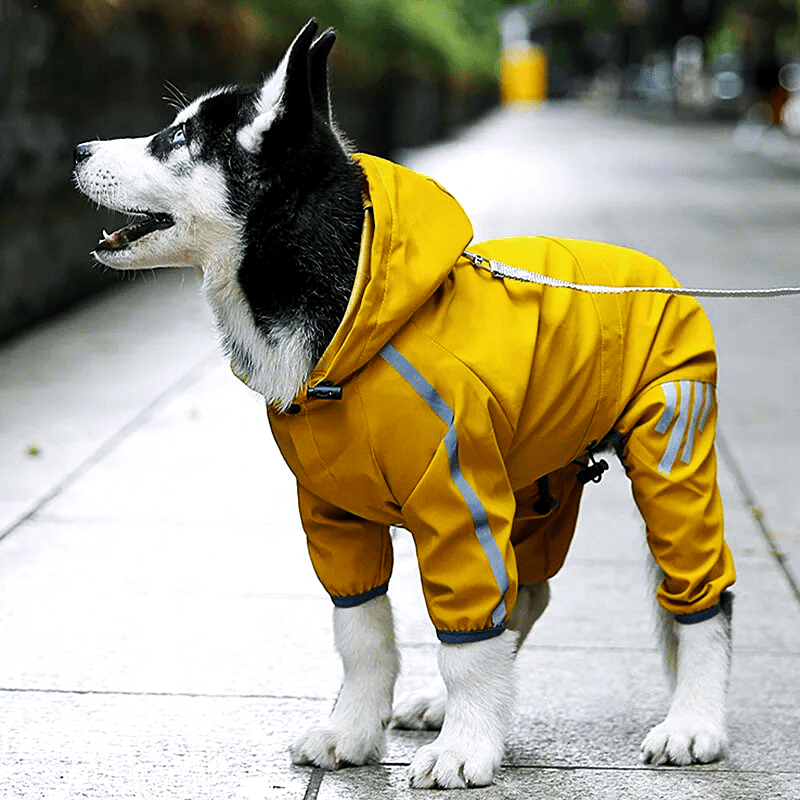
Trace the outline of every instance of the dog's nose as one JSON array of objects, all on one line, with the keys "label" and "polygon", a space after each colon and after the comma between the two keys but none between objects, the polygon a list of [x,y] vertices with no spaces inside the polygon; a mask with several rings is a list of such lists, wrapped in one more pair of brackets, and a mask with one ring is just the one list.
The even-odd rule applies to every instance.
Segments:
[{"label": "dog's nose", "polygon": [[92,153],[91,144],[83,143],[76,146],[73,153],[75,166],[76,165],[90,157]]}]

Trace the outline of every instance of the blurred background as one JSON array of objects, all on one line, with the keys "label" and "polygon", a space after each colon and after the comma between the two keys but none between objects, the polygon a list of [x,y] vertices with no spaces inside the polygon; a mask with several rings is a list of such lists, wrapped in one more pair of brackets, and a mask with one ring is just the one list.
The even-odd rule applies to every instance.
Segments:
[{"label": "blurred background", "polygon": [[335,108],[340,124],[360,149],[384,156],[450,136],[497,105],[574,101],[692,121],[727,120],[744,148],[754,146],[766,132],[786,138],[800,135],[800,37],[797,0],[557,0],[524,4],[495,0],[110,0],[0,0],[0,340],[117,278],[89,268],[87,250],[95,238],[97,222],[70,184],[71,154],[75,143],[93,138],[148,134],[168,123],[172,112],[159,98],[169,93],[167,81],[190,97],[222,82],[253,82],[272,69],[299,27],[311,16],[340,32],[332,57]]}]

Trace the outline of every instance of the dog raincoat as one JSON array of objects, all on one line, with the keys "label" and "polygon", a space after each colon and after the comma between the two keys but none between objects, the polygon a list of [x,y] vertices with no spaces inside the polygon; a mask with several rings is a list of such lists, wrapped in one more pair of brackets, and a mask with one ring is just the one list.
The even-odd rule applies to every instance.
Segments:
[{"label": "dog raincoat", "polygon": [[471,265],[463,250],[576,283],[678,286],[664,267],[646,255],[610,245],[541,237],[506,239],[471,246],[472,226],[458,203],[434,181],[375,157],[356,156],[364,175],[365,217],[357,277],[346,315],[303,392],[288,411],[269,410],[273,435],[297,480],[300,511],[314,568],[336,606],[356,606],[386,591],[392,568],[391,526],[405,526],[414,537],[427,609],[442,642],[468,642],[500,634],[515,604],[518,585],[545,581],[561,568],[575,528],[582,485],[575,479],[590,447],[612,431],[619,433],[620,451],[647,528],[649,546],[665,577],[657,595],[662,606],[686,623],[715,614],[721,592],[735,580],[731,557],[724,540],[714,452],[716,362],[711,329],[700,306],[691,298],[653,294],[596,295],[499,279]]}]

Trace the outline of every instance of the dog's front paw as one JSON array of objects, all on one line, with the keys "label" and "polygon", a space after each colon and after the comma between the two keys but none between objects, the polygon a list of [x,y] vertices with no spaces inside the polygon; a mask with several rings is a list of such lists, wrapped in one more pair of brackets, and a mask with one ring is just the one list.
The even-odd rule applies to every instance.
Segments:
[{"label": "dog's front paw", "polygon": [[392,725],[396,728],[408,730],[440,730],[444,722],[446,701],[446,691],[442,685],[440,691],[435,692],[411,694],[401,699],[396,705],[393,711]]},{"label": "dog's front paw", "polygon": [[331,770],[346,766],[356,766],[378,761],[383,757],[385,743],[385,737],[383,726],[378,729],[363,727],[343,728],[330,724],[310,728],[300,736],[290,748],[292,762],[299,765],[311,765]]},{"label": "dog's front paw", "polygon": [[641,746],[641,761],[657,766],[666,765],[684,766],[695,763],[709,763],[724,757],[727,752],[727,736],[723,726],[698,715],[682,715],[674,717],[668,716],[666,720],[653,728],[645,738]]},{"label": "dog's front paw", "polygon": [[419,749],[410,765],[410,781],[413,788],[440,788],[444,789],[489,786],[502,758],[502,750],[472,738],[466,738],[458,742],[443,742],[441,735],[434,742]]}]

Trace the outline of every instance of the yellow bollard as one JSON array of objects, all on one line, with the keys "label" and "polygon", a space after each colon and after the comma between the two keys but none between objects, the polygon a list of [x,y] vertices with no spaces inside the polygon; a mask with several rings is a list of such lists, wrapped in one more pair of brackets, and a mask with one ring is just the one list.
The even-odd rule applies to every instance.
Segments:
[{"label": "yellow bollard", "polygon": [[500,82],[501,100],[504,105],[534,105],[543,102],[547,95],[547,67],[545,51],[539,46],[524,42],[519,42],[503,50],[500,61]]}]

